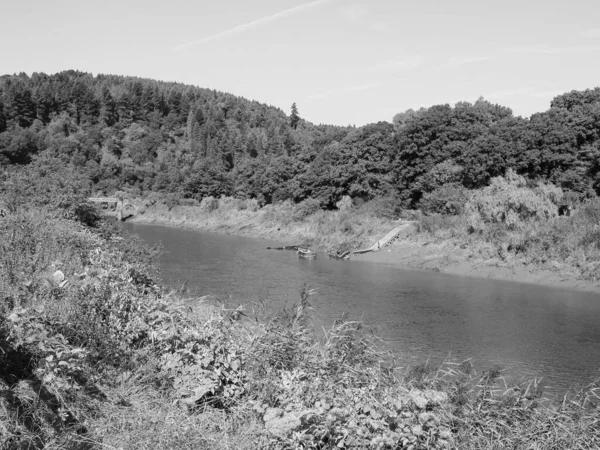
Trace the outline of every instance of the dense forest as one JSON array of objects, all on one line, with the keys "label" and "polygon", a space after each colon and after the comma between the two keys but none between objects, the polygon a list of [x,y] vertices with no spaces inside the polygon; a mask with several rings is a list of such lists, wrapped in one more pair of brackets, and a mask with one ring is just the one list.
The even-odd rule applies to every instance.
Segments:
[{"label": "dense forest", "polygon": [[294,103],[289,115],[277,108],[210,89],[138,78],[67,71],[55,74],[9,75],[0,76],[0,166],[4,175],[32,162],[61,165],[84,177],[91,192],[111,194],[120,189],[139,196],[149,191],[173,194],[181,198],[231,196],[257,199],[261,205],[290,199],[296,202],[314,198],[324,209],[332,208],[345,195],[358,202],[381,198],[392,199],[404,208],[420,208],[441,213],[467,190],[481,188],[510,168],[532,182],[543,181],[554,183],[575,199],[594,197],[600,193],[600,88],[566,93],[555,98],[548,109],[529,118],[515,117],[510,109],[483,99],[398,113],[391,123],[381,122],[357,128],[313,124],[303,118]]}]

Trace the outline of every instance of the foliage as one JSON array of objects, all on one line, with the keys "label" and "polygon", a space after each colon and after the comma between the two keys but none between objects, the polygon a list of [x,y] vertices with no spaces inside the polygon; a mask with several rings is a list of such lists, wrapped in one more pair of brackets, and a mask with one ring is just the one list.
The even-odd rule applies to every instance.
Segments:
[{"label": "foliage", "polygon": [[301,221],[320,210],[320,202],[315,199],[309,198],[295,205],[292,217],[296,221]]},{"label": "foliage", "polygon": [[341,211],[347,211],[351,209],[353,205],[352,197],[348,196],[343,196],[341,200],[336,203],[336,208]]},{"label": "foliage", "polygon": [[[315,334],[310,316],[312,288],[304,287],[298,303],[277,311],[259,307],[253,315],[242,308],[220,309],[205,298],[184,300],[158,286],[153,269],[146,264],[156,253],[102,220],[93,228],[57,213],[23,204],[0,221],[0,413],[0,446],[10,448],[292,448],[488,448],[498,443],[510,448],[551,445],[597,447],[598,385],[591,385],[556,406],[544,406],[537,382],[507,388],[498,369],[478,376],[469,365],[415,368],[402,377],[392,355],[380,350],[378,338],[360,322],[343,316],[321,334]],[[347,211],[318,211],[307,218],[325,229],[347,221],[356,229],[365,225]],[[568,219],[580,230],[594,231],[595,203],[588,203],[581,215]],[[233,213],[235,200],[221,198],[216,202]],[[537,194],[552,198],[558,191],[542,187]],[[288,216],[298,205],[288,203],[284,212]],[[278,214],[280,205],[266,207]]]},{"label": "foliage", "polygon": [[535,182],[551,183],[584,199],[600,194],[600,105],[598,89],[568,92],[554,99],[549,110],[526,119],[512,116],[512,110],[483,100],[443,105],[397,114],[393,124],[382,122],[358,127],[316,126],[301,118],[294,103],[289,117],[279,109],[228,94],[180,84],[128,77],[89,74],[70,70],[51,75],[41,73],[0,76],[0,165],[11,168],[30,164],[41,156],[48,162],[55,159],[86,180],[94,190],[109,192],[121,189],[140,195],[148,191],[190,198],[233,196],[240,199],[256,199],[261,206],[291,200],[297,203],[309,198],[317,199],[323,209],[332,209],[345,195],[362,202],[384,197],[400,197],[403,207],[443,211],[442,205],[430,205],[431,193],[447,185],[479,190],[510,169]]},{"label": "foliage", "polygon": [[219,208],[219,200],[211,196],[207,196],[209,197],[204,197],[200,203],[200,211],[204,213],[209,213]]},{"label": "foliage", "polygon": [[423,212],[430,214],[459,215],[463,213],[466,204],[470,198],[470,193],[461,186],[453,184],[447,184],[437,188],[432,191],[425,194],[420,203]]},{"label": "foliage", "polygon": [[371,215],[376,218],[396,220],[400,215],[403,208],[400,200],[395,197],[382,197],[363,203],[359,205],[359,210],[361,213]]},{"label": "foliage", "polygon": [[540,183],[533,189],[526,188],[526,179],[509,170],[505,177],[497,177],[492,180],[489,186],[475,193],[471,199],[466,205],[466,213],[470,219],[470,227],[474,230],[481,229],[481,223],[504,223],[511,229],[516,229],[524,222],[532,220],[546,220],[558,216],[558,204],[562,198],[562,190],[554,186]]}]

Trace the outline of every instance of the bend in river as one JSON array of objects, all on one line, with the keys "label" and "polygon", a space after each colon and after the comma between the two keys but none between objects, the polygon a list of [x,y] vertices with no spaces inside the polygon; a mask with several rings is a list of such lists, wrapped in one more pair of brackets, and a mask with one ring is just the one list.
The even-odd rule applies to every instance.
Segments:
[{"label": "bend in river", "polygon": [[291,304],[299,299],[299,292],[305,282],[318,292],[310,299],[317,319],[327,326],[345,312],[377,327],[380,335],[399,356],[403,365],[422,363],[429,358],[437,362],[449,356],[456,361],[471,358],[479,371],[500,364],[512,378],[544,377],[548,390],[558,392],[573,385],[590,382],[600,369],[600,294],[496,280],[462,277],[431,272],[405,270],[380,264],[353,261],[341,262],[323,257],[315,260],[299,259],[294,252],[266,250],[267,246],[283,245],[279,242],[179,229],[126,223],[123,228],[139,235],[150,244],[161,243],[164,250],[160,263],[162,276],[168,286],[177,287],[185,283],[193,293],[226,296],[235,304],[249,304],[261,300],[275,308]]}]

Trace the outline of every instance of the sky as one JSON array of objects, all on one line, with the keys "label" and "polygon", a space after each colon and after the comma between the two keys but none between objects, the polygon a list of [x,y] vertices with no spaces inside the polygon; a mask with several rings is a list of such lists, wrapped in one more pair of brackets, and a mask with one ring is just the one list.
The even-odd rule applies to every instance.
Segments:
[{"label": "sky", "polygon": [[600,86],[600,8],[599,0],[500,0],[369,0],[103,0],[32,0],[28,2],[0,0],[0,74],[43,72],[49,74],[70,69],[99,73],[137,76],[166,81],[174,81],[222,91],[279,107],[288,114],[293,101],[297,104],[300,116],[314,123],[358,125],[392,119],[399,112],[439,104],[485,99],[512,108],[515,115],[527,116],[548,109],[552,98],[561,93]]}]

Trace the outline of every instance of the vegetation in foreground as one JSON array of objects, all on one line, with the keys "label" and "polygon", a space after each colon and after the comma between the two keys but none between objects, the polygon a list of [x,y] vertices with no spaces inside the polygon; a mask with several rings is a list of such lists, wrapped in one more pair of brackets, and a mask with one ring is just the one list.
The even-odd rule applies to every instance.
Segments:
[{"label": "vegetation in foreground", "polygon": [[36,189],[37,198],[21,197],[15,185],[9,211],[0,221],[0,447],[10,449],[33,448],[79,449],[112,448],[142,449],[171,448],[400,448],[413,449],[470,448],[598,448],[600,444],[600,387],[597,382],[554,402],[543,400],[536,381],[508,387],[497,368],[477,375],[469,363],[432,368],[426,365],[406,371],[396,367],[393,356],[377,349],[377,340],[356,321],[341,317],[322,337],[314,335],[309,325],[310,289],[301,293],[298,304],[278,312],[264,311],[250,317],[243,309],[222,310],[198,299],[184,299],[161,288],[152,267],[141,261],[151,260],[154,253],[130,237],[124,238],[89,206],[81,203],[64,181],[58,173],[54,185]]}]

